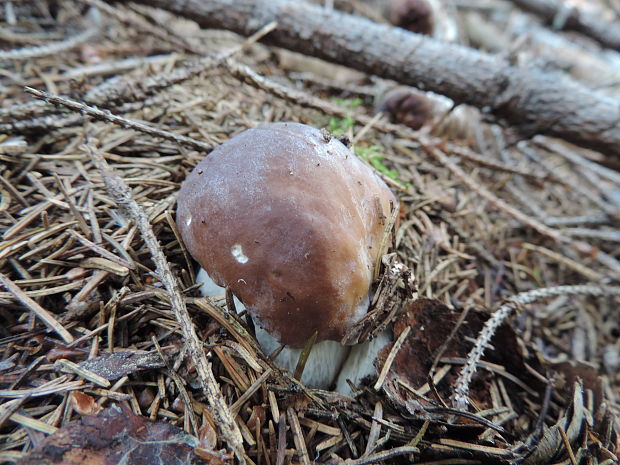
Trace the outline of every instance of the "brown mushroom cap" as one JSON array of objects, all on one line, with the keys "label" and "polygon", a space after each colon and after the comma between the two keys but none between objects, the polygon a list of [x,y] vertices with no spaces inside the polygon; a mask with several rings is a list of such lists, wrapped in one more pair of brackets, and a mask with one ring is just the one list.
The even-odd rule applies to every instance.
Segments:
[{"label": "brown mushroom cap", "polygon": [[427,0],[392,0],[387,4],[386,15],[389,22],[396,26],[410,31],[415,33],[429,35],[433,32],[434,23],[433,10]]},{"label": "brown mushroom cap", "polygon": [[384,95],[378,106],[378,111],[384,112],[388,115],[391,122],[403,124],[415,130],[420,129],[423,125],[432,121],[433,115],[433,105],[430,99],[424,93],[408,87],[399,86],[391,90]]},{"label": "brown mushroom cap", "polygon": [[340,340],[347,330],[366,313],[374,265],[381,243],[385,222],[395,198],[383,181],[340,142],[325,136],[317,129],[299,123],[272,123],[242,132],[219,147],[197,165],[182,185],[178,199],[177,221],[179,230],[188,250],[218,285],[229,287],[264,328],[278,340],[293,347],[300,347],[317,331],[319,340]]}]

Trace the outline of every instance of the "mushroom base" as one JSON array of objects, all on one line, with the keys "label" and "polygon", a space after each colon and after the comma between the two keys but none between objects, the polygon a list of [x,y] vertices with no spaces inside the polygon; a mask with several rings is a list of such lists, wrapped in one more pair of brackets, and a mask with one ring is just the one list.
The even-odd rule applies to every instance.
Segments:
[{"label": "mushroom base", "polygon": [[[350,347],[335,341],[321,341],[314,346],[307,361],[301,380],[307,386],[320,389],[328,389],[332,387],[350,351]],[[196,281],[201,284],[200,291],[203,296],[212,297],[224,297],[225,289],[217,285],[209,276],[202,267],[197,274]],[[275,360],[279,366],[291,372],[295,370],[302,349],[294,349],[285,347]],[[280,343],[266,331],[255,323],[256,337],[258,342],[265,353],[269,354],[280,347]],[[245,307],[235,296],[234,301],[237,312],[243,311]],[[345,381],[347,393],[351,391]]]},{"label": "mushroom base", "polygon": [[378,372],[375,362],[378,354],[386,345],[392,342],[393,338],[391,330],[384,330],[373,339],[357,345],[353,346],[343,366],[338,375],[335,391],[347,395],[351,395],[351,389],[347,381],[348,379],[354,386],[359,386],[364,379],[368,377],[376,377]]}]

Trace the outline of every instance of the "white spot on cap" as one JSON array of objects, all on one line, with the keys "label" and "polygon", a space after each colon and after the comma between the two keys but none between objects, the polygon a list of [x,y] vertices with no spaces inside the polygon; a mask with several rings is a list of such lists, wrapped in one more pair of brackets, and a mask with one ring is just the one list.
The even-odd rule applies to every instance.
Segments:
[{"label": "white spot on cap", "polygon": [[231,247],[231,253],[236,260],[241,264],[244,264],[248,262],[248,258],[243,252],[242,246],[240,244],[236,244]]},{"label": "white spot on cap", "polygon": [[190,216],[192,215],[188,216],[185,222],[186,222],[186,227],[189,227],[191,225],[192,221],[192,216]]}]

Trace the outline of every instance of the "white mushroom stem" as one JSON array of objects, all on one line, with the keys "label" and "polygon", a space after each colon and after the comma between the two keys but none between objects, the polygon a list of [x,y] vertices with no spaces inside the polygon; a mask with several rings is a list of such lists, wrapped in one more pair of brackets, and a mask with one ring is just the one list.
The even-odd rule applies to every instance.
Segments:
[{"label": "white mushroom stem", "polygon": [[[323,389],[331,389],[351,348],[334,341],[323,341],[314,345],[305,366],[301,381],[309,387]],[[216,297],[224,295],[225,289],[217,285],[201,267],[195,280],[201,284],[200,291],[203,296]],[[294,372],[302,350],[285,347],[275,360],[279,366],[289,371]],[[259,325],[255,319],[256,339],[267,356],[282,345]],[[237,313],[244,311],[245,307],[235,296],[234,300]],[[349,394],[350,390],[346,382],[344,384]]]},{"label": "white mushroom stem", "polygon": [[378,371],[375,365],[378,353],[388,344],[392,342],[392,331],[386,330],[377,335],[374,339],[352,346],[350,353],[338,375],[335,391],[345,395],[351,395],[351,389],[347,379],[355,386],[359,386],[364,378],[369,376],[376,377]]}]

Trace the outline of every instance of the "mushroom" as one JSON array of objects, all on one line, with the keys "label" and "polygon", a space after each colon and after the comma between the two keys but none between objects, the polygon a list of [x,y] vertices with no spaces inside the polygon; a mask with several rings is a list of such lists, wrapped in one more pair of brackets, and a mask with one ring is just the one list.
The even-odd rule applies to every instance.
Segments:
[{"label": "mushroom", "polygon": [[434,22],[433,8],[427,0],[393,0],[388,3],[385,14],[389,22],[396,26],[410,31],[416,33],[429,35],[433,32]]},{"label": "mushroom", "polygon": [[375,377],[378,372],[377,362],[381,351],[393,341],[393,334],[391,330],[386,329],[378,333],[376,337],[363,343],[357,345],[352,348],[337,376],[335,390],[340,393],[348,395],[351,391],[349,382],[358,387],[364,379],[370,377]]},{"label": "mushroom", "polygon": [[376,111],[385,113],[389,118],[390,122],[403,124],[415,130],[419,129],[424,125],[432,121],[434,108],[433,103],[426,94],[409,87],[399,86],[381,96],[378,106]]},{"label": "mushroom", "polygon": [[384,15],[390,24],[414,33],[432,36],[433,38],[447,42],[454,42],[458,40],[459,33],[457,24],[455,19],[456,13],[453,6],[446,5],[444,0],[387,0],[384,11]]},{"label": "mushroom", "polygon": [[257,338],[267,353],[282,343],[293,349],[276,361],[290,369],[296,363],[300,348],[316,333],[317,341],[306,367],[302,381],[317,387],[327,388],[333,383],[348,350],[338,342],[367,312],[375,265],[382,252],[381,247],[387,217],[396,199],[382,180],[338,140],[312,127],[296,123],[271,123],[244,131],[217,148],[196,166],[182,185],[178,198],[177,222],[180,233],[189,251],[216,285],[226,287],[243,303],[257,324]]},{"label": "mushroom", "polygon": [[479,119],[479,112],[472,107],[464,105],[455,106],[453,101],[441,95],[405,86],[398,86],[390,88],[380,88],[376,100],[375,111],[385,113],[391,122],[405,125],[416,131],[426,126],[435,135],[454,140],[469,141],[474,140],[476,123]]},{"label": "mushroom", "polygon": [[[364,364],[362,360],[355,364],[356,359],[354,353],[349,353],[349,348],[335,341],[322,341],[314,345],[306,363],[301,380],[306,385],[318,388],[329,388],[336,379],[337,385],[343,388],[342,393],[349,394],[350,390],[345,378],[340,382],[341,373],[346,373],[347,378],[354,382],[359,382],[363,377],[374,374],[373,364]],[[201,283],[200,291],[203,296],[212,297],[220,297],[224,295],[225,289],[215,283],[202,267],[196,277],[196,282]],[[280,366],[292,372],[295,370],[302,350],[286,347],[280,353],[274,361]],[[280,343],[265,330],[258,325],[255,325],[255,335],[258,342],[265,353],[270,354],[280,347]],[[240,313],[245,310],[244,304],[234,297],[235,309]],[[391,342],[391,337],[387,342]]]}]

